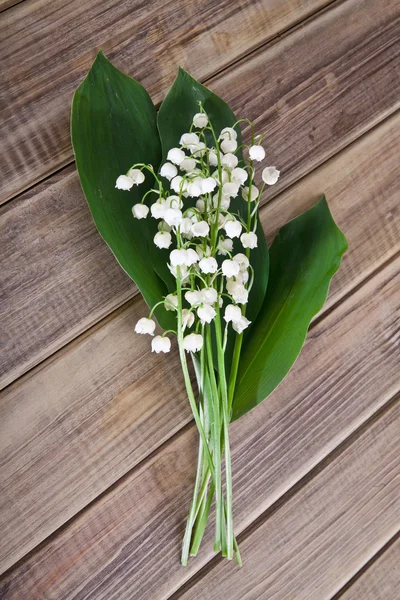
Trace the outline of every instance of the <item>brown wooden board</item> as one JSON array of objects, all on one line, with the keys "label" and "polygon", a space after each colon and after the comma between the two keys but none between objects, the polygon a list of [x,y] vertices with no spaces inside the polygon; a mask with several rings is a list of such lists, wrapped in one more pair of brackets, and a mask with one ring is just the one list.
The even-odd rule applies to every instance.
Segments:
[{"label": "brown wooden board", "polygon": [[[299,597],[328,598],[321,590],[336,591],[391,537],[399,523],[398,430],[399,402],[373,424],[365,425],[398,391],[398,329],[400,313],[400,259],[393,261],[314,325],[302,354],[283,385],[262,404],[232,426],[234,487],[236,532],[240,534],[272,506],[269,517],[255,533],[254,543],[245,539],[241,545],[246,566],[238,574],[232,563],[217,568],[223,584],[235,598],[245,598],[244,585],[255,583],[263,593],[264,580],[275,589],[290,589],[291,581],[309,584],[309,595]],[[193,481],[195,461],[195,430],[191,427],[179,434],[8,573],[0,582],[0,594],[4,599],[31,598],[117,599],[166,598],[212,558],[211,530],[199,556],[185,569],[179,565],[179,549]],[[204,586],[196,597],[207,598],[225,597],[217,578]],[[310,481],[285,502],[278,500],[303,478]],[[325,469],[306,475],[332,452],[336,455]],[[352,444],[335,453],[337,446],[361,427]],[[320,594],[311,596],[313,584]],[[160,368],[158,382],[165,375]]]},{"label": "brown wooden board", "polygon": [[398,535],[393,543],[369,565],[367,569],[362,571],[343,593],[339,593],[335,598],[335,600],[373,600],[397,600],[399,595],[400,585],[400,536]]},{"label": "brown wooden board", "polygon": [[205,80],[271,38],[328,4],[330,0],[288,0],[276,3],[271,0],[254,0],[246,3],[227,0],[177,0],[172,4],[163,0],[148,2],[125,0],[118,2],[114,0],[35,0],[22,3],[2,15],[0,22],[0,54],[2,58],[2,77],[0,82],[2,145],[0,178],[2,190],[0,196],[3,201],[28,187],[72,160],[69,126],[70,106],[73,92],[83,78],[100,48],[124,71],[141,81],[150,92],[155,102],[159,102],[174,79],[179,65],[185,67],[197,78]]},{"label": "brown wooden board", "polygon": [[[191,419],[183,388],[176,354],[165,357],[150,354],[148,340],[134,334],[134,324],[145,312],[144,301],[136,299],[4,391],[0,408],[0,454],[2,458],[1,474],[5,490],[0,498],[1,563],[5,569],[70,518]],[[334,278],[326,308],[330,307],[398,251],[400,220],[398,201],[399,174],[395,147],[400,133],[396,117],[389,120],[322,166],[262,209],[261,217],[269,239],[274,229],[312,205],[325,189],[334,216],[348,238],[349,248],[339,272]]]},{"label": "brown wooden board", "polygon": [[0,12],[1,12],[18,4],[25,0],[0,0]]},{"label": "brown wooden board", "polygon": [[[399,460],[400,404],[399,399],[384,415],[362,431],[351,445],[347,445],[330,463],[284,504],[265,516],[253,532],[249,533],[241,546],[245,568],[239,569],[229,562],[219,563],[186,592],[176,597],[189,600],[215,600],[225,597],[235,600],[299,599],[318,600],[331,597],[377,551],[381,548],[400,527],[400,464]],[[389,589],[389,595],[371,595],[374,600],[396,598],[400,589]],[[359,600],[369,597],[362,594],[353,596]]]},{"label": "brown wooden board", "polygon": [[[349,143],[393,110],[400,96],[400,88],[395,71],[395,37],[397,3],[388,3],[385,11],[379,11],[378,3],[354,0],[333,8],[278,42],[213,81],[212,88],[227,99],[238,112],[256,120],[257,128],[266,133],[268,160],[282,168],[282,182],[265,194],[266,201]],[[4,207],[1,214],[4,266],[3,270],[5,349],[0,359],[2,375],[0,383],[6,385],[126,301],[136,290],[96,232],[72,168],[71,167]],[[344,34],[351,24],[352,36]],[[365,11],[357,11],[362,5]]]}]

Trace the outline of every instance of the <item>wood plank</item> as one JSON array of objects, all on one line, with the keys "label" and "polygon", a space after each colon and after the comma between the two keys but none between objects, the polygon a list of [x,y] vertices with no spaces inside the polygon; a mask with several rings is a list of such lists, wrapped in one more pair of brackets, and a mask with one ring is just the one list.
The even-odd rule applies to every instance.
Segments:
[{"label": "wood plank", "polygon": [[25,0],[0,0],[0,12],[1,12],[18,4]]},{"label": "wood plank", "polygon": [[149,90],[155,102],[159,102],[174,79],[179,64],[188,69],[195,77],[204,80],[271,38],[328,4],[330,0],[289,0],[277,3],[271,0],[258,0],[242,3],[233,3],[229,0],[206,0],[200,3],[195,0],[176,0],[173,5],[165,0],[156,0],[150,3],[127,0],[87,0],[83,3],[79,0],[38,0],[22,3],[12,11],[3,14],[0,25],[0,54],[3,59],[3,75],[0,85],[0,94],[4,99],[1,112],[3,143],[0,174],[2,189],[0,197],[4,200],[28,187],[72,160],[69,123],[72,94],[86,73],[100,47],[124,71],[138,79]]},{"label": "wood plank", "polygon": [[368,566],[344,592],[337,595],[334,599],[349,600],[388,600],[397,600],[400,588],[400,537],[397,535],[397,539],[375,560]]},{"label": "wood plank", "polygon": [[[393,59],[396,51],[391,39],[397,22],[382,25],[382,15],[393,18],[399,4],[376,15],[368,0],[362,2],[365,11],[355,12],[358,0],[334,8],[240,66],[217,78],[212,87],[223,96],[232,100],[235,109],[256,119],[260,131],[266,131],[271,161],[283,167],[282,183],[265,195],[266,201],[346,145],[390,111],[400,96],[400,85],[396,84]],[[4,252],[6,257],[3,275],[6,348],[1,359],[2,386],[9,383],[120,305],[136,292],[129,279],[121,270],[95,230],[81,192],[78,180],[72,169],[67,169],[62,176],[58,175],[5,207],[1,216]],[[358,109],[351,119],[342,117],[356,105]],[[343,33],[350,22],[353,32],[349,40]],[[323,60],[318,46],[325,47]],[[292,61],[296,69],[288,68]]]},{"label": "wood plank", "polygon": [[[189,421],[190,415],[183,389],[176,357],[165,359],[150,354],[147,341],[133,334],[134,323],[145,311],[144,302],[138,298],[126,307],[4,391],[0,411],[0,450],[5,491],[0,499],[0,517],[3,533],[0,543],[1,564],[8,566],[57,528],[151,452],[171,434]],[[330,307],[399,249],[400,216],[398,212],[399,172],[397,168],[396,143],[400,132],[394,117],[335,157],[261,210],[262,220],[268,236],[277,225],[308,208],[323,190],[327,191],[332,211],[349,240],[349,249],[338,274],[334,279],[326,308]],[[158,376],[164,377],[165,389],[160,389]]]},{"label": "wood plank", "polygon": [[[282,386],[261,405],[232,426],[233,461],[236,532],[243,531],[390,399],[398,389],[398,344],[400,308],[400,258],[391,263],[324,318],[315,324],[300,358]],[[99,599],[166,598],[212,557],[211,530],[200,555],[184,570],[179,563],[179,549],[194,476],[196,436],[191,426],[165,446],[4,576],[0,584],[0,594],[6,600],[24,597],[24,590],[29,590],[30,597],[50,598]],[[289,526],[279,517],[276,527],[270,517],[260,547],[243,544],[245,564],[252,565],[250,554],[252,546],[264,552],[270,540],[270,551],[282,554],[285,544],[279,545],[280,530],[286,542],[291,528],[302,523],[305,529],[323,532],[336,505],[338,533],[353,532],[352,548],[355,556],[349,562],[353,568],[361,553],[364,558],[392,535],[396,519],[395,502],[399,502],[399,479],[393,476],[400,465],[392,452],[398,453],[398,421],[391,410],[387,418],[381,419],[362,436],[355,452],[340,454],[323,478],[315,477],[301,494],[304,512],[289,502],[276,514],[288,516]],[[307,514],[317,506],[319,518],[307,520]],[[265,571],[277,563],[274,558],[265,562]],[[304,539],[300,527],[295,536],[300,543]],[[352,526],[346,519],[359,513]],[[321,567],[318,582],[325,578]],[[336,524],[332,518],[328,535]],[[293,561],[302,554],[293,551]]]},{"label": "wood plank", "polygon": [[[239,569],[229,562],[219,563],[192,587],[176,597],[189,600],[203,599],[216,600],[224,596],[236,600],[286,599],[291,598],[313,600],[330,597],[381,548],[400,527],[400,465],[399,460],[400,404],[398,400],[391,409],[362,433],[357,439],[277,510],[266,516],[256,530],[246,537],[241,546],[244,568]],[[387,599],[398,597],[398,588],[389,588],[389,595],[380,593],[369,597]],[[361,594],[353,597],[364,600],[365,596]]]}]

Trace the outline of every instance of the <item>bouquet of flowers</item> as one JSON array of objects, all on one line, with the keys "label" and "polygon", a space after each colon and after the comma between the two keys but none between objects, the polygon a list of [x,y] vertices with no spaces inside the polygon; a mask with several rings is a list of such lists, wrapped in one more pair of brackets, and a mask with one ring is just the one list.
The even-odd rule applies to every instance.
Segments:
[{"label": "bouquet of flowers", "polygon": [[[258,214],[264,187],[276,184],[280,174],[275,166],[263,166],[260,177],[255,167],[266,158],[262,137],[247,119],[236,119],[227,104],[182,69],[157,113],[145,88],[113,67],[100,51],[88,75],[74,95],[72,110],[72,140],[81,183],[96,225],[122,267],[136,283],[150,309],[136,324],[135,333],[150,335],[152,352],[170,352],[172,338],[176,338],[186,391],[199,435],[197,473],[182,546],[182,565],[198,551],[212,506],[215,500],[215,551],[242,564],[233,526],[232,479],[229,424],[263,401],[287,374],[302,347],[310,321],[324,303],[332,277],[347,247],[345,238],[334,222],[325,199],[283,227],[268,250]],[[247,127],[249,144],[242,143],[241,124]],[[189,370],[188,356],[194,365],[195,382]],[[162,330],[156,335],[156,320]]]}]

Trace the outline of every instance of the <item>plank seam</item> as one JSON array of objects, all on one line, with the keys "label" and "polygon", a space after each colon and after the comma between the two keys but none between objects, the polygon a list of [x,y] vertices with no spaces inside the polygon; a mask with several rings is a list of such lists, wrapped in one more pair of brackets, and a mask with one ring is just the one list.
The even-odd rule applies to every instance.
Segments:
[{"label": "plank seam", "polygon": [[367,572],[369,568],[393,546],[400,538],[400,530],[382,546],[380,550],[373,555],[359,570],[335,595],[330,598],[330,600],[339,600],[346,592],[350,590],[353,585]]},{"label": "plank seam", "polygon": [[[264,511],[249,525],[237,536],[238,544],[246,540],[275,513],[288,501],[301,492],[304,487],[316,476],[320,473],[341,455],[363,435],[369,427],[382,418],[400,399],[400,388],[380,407],[353,431],[341,442],[285,492]],[[191,577],[180,587],[170,595],[165,597],[163,600],[178,600],[205,576],[226,559],[218,555],[212,558],[196,573]],[[331,600],[336,600],[334,596]],[[388,542],[384,544],[387,546]]]},{"label": "plank seam", "polygon": [[[127,478],[132,476],[138,471],[142,469],[157,455],[172,442],[184,434],[195,425],[192,418],[182,426],[144,457],[135,465],[116,480],[91,501],[61,525],[1,574],[1,578],[9,575],[49,542],[54,539],[72,523],[88,511],[124,482]],[[284,499],[289,499],[301,487],[311,479],[310,473],[317,474],[319,465],[323,464],[325,469],[328,459],[331,455],[333,460],[336,456],[335,452],[360,430],[364,431],[365,424],[371,424],[373,419],[384,410],[386,406],[391,405],[400,397],[398,390],[389,399],[353,431],[341,442],[285,492],[267,509],[239,534],[238,539],[245,539],[244,535],[249,531],[246,537],[251,534],[253,530],[258,528],[255,524],[264,522],[269,515],[282,505]],[[210,565],[210,570],[216,566],[215,561],[219,562],[218,556],[210,560],[181,587],[164,600],[175,600],[180,597],[175,595],[181,591],[186,591],[186,585],[190,582],[196,583],[198,574],[209,570],[206,568]],[[330,308],[311,324],[309,331],[313,330],[316,325],[320,323],[332,313],[333,309],[337,308],[349,299],[353,294],[353,290],[338,299]],[[399,257],[400,252],[397,252],[379,266],[353,289],[360,289],[378,274],[383,269]],[[94,326],[96,328],[114,316],[116,312],[122,312],[125,305]],[[68,346],[64,346],[57,354],[64,351]],[[90,335],[89,330],[82,335]],[[134,299],[125,304],[133,303]]]}]

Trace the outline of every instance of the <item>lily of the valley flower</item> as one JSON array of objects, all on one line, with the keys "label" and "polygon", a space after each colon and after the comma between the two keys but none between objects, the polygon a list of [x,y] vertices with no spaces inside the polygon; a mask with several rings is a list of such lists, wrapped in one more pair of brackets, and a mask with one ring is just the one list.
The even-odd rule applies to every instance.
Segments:
[{"label": "lily of the valley flower", "polygon": [[115,188],[122,190],[129,190],[133,187],[134,183],[132,179],[126,175],[121,175],[117,178]]},{"label": "lily of the valley flower", "polygon": [[174,148],[170,149],[167,155],[167,160],[179,166],[186,157],[185,153],[180,149],[178,148]]},{"label": "lily of the valley flower", "polygon": [[207,323],[211,323],[211,321],[215,318],[216,314],[215,310],[212,306],[208,304],[204,304],[197,309],[197,314],[202,324]]},{"label": "lily of the valley flower", "polygon": [[259,162],[263,160],[265,157],[265,152],[264,148],[260,145],[254,145],[249,148],[249,155],[251,160],[254,160]]},{"label": "lily of the valley flower", "polygon": [[161,352],[166,353],[170,351],[171,347],[171,342],[169,338],[158,335],[158,336],[154,337],[151,344],[152,350],[152,352],[160,353]]},{"label": "lily of the valley flower", "polygon": [[279,178],[280,172],[279,170],[272,166],[273,167],[266,167],[262,172],[262,178],[264,182],[268,185],[273,185],[277,182]]},{"label": "lily of the valley flower", "polygon": [[239,273],[240,271],[240,267],[238,263],[232,260],[224,260],[221,266],[223,274],[228,278],[236,277]]},{"label": "lily of the valley flower", "polygon": [[175,177],[178,173],[177,167],[174,164],[167,162],[162,165],[162,166],[160,170],[160,175],[164,177],[170,181],[171,179]]},{"label": "lily of the valley flower", "polygon": [[183,342],[183,348],[188,352],[197,352],[202,349],[203,343],[203,338],[201,334],[196,334],[192,333],[184,337]]},{"label": "lily of the valley flower", "polygon": [[149,209],[147,205],[143,204],[135,204],[132,208],[132,212],[134,216],[138,219],[142,219],[146,218],[149,212]]},{"label": "lily of the valley flower", "polygon": [[154,242],[157,247],[161,249],[168,249],[170,246],[172,242],[172,237],[170,232],[164,231],[159,231],[154,237]]},{"label": "lily of the valley flower", "polygon": [[135,327],[135,332],[139,334],[147,334],[154,335],[156,324],[154,320],[144,317],[140,319],[139,319]]},{"label": "lily of the valley flower", "polygon": [[197,128],[203,128],[207,126],[208,122],[208,117],[203,113],[196,113],[193,118],[193,125]]},{"label": "lily of the valley flower", "polygon": [[246,248],[253,249],[257,247],[257,236],[254,232],[251,232],[247,233],[243,233],[240,238],[241,241],[244,248]]}]

